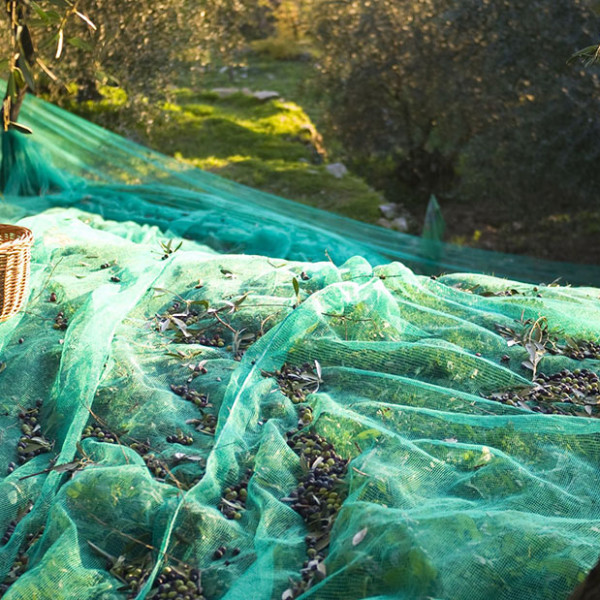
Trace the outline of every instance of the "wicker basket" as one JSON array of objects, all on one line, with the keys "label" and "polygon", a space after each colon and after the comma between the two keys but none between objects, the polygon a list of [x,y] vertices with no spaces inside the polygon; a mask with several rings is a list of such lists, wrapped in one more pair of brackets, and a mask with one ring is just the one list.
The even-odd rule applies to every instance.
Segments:
[{"label": "wicker basket", "polygon": [[0,322],[5,321],[16,314],[21,309],[26,297],[29,275],[31,248],[33,241],[33,233],[28,229],[17,226],[0,224]]}]

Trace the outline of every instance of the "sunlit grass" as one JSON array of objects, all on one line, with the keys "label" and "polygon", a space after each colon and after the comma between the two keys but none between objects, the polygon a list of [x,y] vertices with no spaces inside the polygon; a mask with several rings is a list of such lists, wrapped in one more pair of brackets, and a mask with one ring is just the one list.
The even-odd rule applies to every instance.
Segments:
[{"label": "sunlit grass", "polygon": [[[325,169],[320,145],[315,143],[316,127],[304,108],[292,100],[295,89],[317,115],[316,104],[303,87],[302,80],[308,74],[307,65],[300,61],[265,61],[260,59],[264,69],[248,70],[256,75],[232,83],[226,76],[213,74],[205,79],[211,86],[198,87],[193,82],[170,89],[169,100],[156,107],[152,123],[136,121],[137,115],[128,113],[127,96],[121,89],[112,87],[101,88],[104,100],[70,104],[70,108],[83,116],[106,126],[113,127],[112,115],[119,124],[117,131],[131,135],[149,146],[199,168],[265,191],[314,206],[370,222],[375,222],[379,215],[378,207],[382,197],[361,179],[349,174],[339,180]],[[242,91],[242,87],[253,91],[265,89],[278,91],[283,97],[263,102]],[[211,89],[221,88],[240,88],[240,93],[220,94]]]}]

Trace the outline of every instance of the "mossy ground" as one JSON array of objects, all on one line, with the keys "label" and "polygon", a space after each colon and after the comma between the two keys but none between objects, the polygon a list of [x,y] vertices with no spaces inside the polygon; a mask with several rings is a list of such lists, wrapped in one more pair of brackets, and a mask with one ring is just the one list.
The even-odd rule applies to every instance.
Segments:
[{"label": "mossy ground", "polygon": [[[180,74],[169,92],[169,101],[152,107],[153,116],[151,125],[139,120],[133,109],[129,109],[126,95],[118,88],[102,88],[103,100],[78,103],[70,100],[67,108],[87,118],[185,162],[249,186],[287,198],[369,222],[375,222],[379,216],[378,205],[383,202],[382,196],[357,176],[350,174],[337,178],[326,170],[326,163],[335,160],[306,111],[305,106],[320,120],[321,114],[318,93],[307,83],[314,68],[308,60],[278,60],[257,57],[248,67],[226,72],[196,73],[192,70]],[[262,101],[241,90],[251,91],[272,90],[282,95],[278,99]],[[239,93],[224,95],[210,91],[216,88],[240,88]],[[301,105],[289,99],[299,99]]]},{"label": "mossy ground", "polygon": [[[328,134],[326,119],[326,93],[315,84],[316,62],[310,48],[284,48],[280,42],[266,40],[245,57],[244,66],[222,69],[191,65],[174,73],[168,102],[160,104],[130,104],[123,89],[103,87],[104,100],[78,103],[72,99],[66,102],[66,107],[90,120],[183,161],[252,187],[371,223],[379,218],[378,205],[386,201],[403,203],[412,215],[414,224],[423,222],[426,206],[410,203],[411,193],[394,183],[391,187],[385,184],[389,170],[395,168],[392,160],[379,159],[371,164],[347,164],[384,192],[377,192],[359,176],[351,173],[340,179],[327,172],[325,164],[336,161],[344,154],[338,140]],[[548,210],[545,218],[534,218],[505,210],[493,200],[467,204],[458,199],[442,201],[441,205],[446,224],[446,240],[462,245],[573,262],[597,262],[600,258],[600,247],[596,242],[600,212],[594,209],[582,214],[570,208]],[[253,90],[271,90],[280,93],[281,99],[264,102],[240,93],[224,97],[211,93],[214,88],[233,88]],[[311,132],[317,132],[317,145],[322,144],[327,153],[324,165],[320,163]]]}]

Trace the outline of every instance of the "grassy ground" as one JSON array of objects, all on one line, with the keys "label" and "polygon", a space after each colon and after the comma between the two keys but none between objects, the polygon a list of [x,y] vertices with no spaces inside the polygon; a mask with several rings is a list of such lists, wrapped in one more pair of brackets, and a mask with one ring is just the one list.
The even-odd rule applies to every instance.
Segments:
[{"label": "grassy ground", "polygon": [[[303,59],[283,60],[254,53],[248,57],[248,66],[234,70],[204,72],[195,67],[178,73],[168,94],[169,102],[153,106],[140,114],[140,105],[130,106],[123,91],[116,88],[105,88],[106,99],[98,102],[69,103],[68,108],[89,119],[185,162],[258,189],[368,222],[376,222],[383,197],[358,176],[349,174],[339,180],[326,170],[326,162],[335,162],[341,151],[335,139],[320,137],[320,132],[326,130],[323,97],[313,83],[315,72],[314,61]],[[462,245],[573,262],[596,262],[600,260],[600,245],[596,243],[600,222],[600,211],[581,213],[570,207],[543,210],[533,219],[526,206],[519,214],[496,202],[482,202],[467,205],[458,199],[440,202],[447,223],[446,240]],[[271,90],[280,93],[280,99],[263,102],[242,93],[222,97],[211,91],[216,88],[245,88],[251,91]],[[425,207],[410,206],[413,212],[413,223],[423,223]],[[397,189],[388,200],[403,202]],[[324,158],[318,152],[326,151]]]},{"label": "grassy ground", "polygon": [[[318,96],[307,83],[314,67],[306,60],[278,60],[257,58],[250,67],[232,72],[197,73],[192,70],[179,74],[179,79],[169,92],[169,101],[153,107],[152,126],[138,120],[129,107],[123,91],[113,88],[103,88],[104,101],[70,102],[68,108],[93,121],[129,136],[153,148],[200,168],[271,193],[368,222],[375,222],[379,216],[378,205],[383,202],[382,196],[370,187],[360,178],[350,174],[337,178],[326,170],[326,164],[334,159],[305,108],[319,121],[322,116]],[[282,96],[276,100],[261,101],[243,91],[276,91]],[[216,88],[238,88],[240,92],[225,96],[212,92]]]}]

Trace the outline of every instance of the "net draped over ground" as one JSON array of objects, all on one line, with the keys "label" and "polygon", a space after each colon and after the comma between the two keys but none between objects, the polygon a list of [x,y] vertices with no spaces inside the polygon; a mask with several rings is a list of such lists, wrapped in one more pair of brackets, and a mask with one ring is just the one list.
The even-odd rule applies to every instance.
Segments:
[{"label": "net draped over ground", "polygon": [[[600,338],[600,289],[528,284],[476,274],[417,275],[378,239],[367,245],[369,227],[331,216],[331,223],[286,215],[285,204],[271,211],[266,196],[207,175],[205,192],[173,182],[179,175],[165,168],[155,155],[138,156],[139,182],[127,185],[114,174],[126,165],[83,139],[92,134],[117,142],[117,137],[91,126],[84,135],[76,118],[60,135],[85,144],[68,159],[59,146],[45,146],[55,164],[66,165],[63,175],[38,162],[31,195],[43,180],[52,194],[30,197],[13,170],[4,176],[23,197],[8,196],[0,208],[0,221],[20,223],[35,232],[30,297],[24,313],[0,326],[0,577],[5,599],[104,599],[181,597],[216,599],[318,598],[565,599],[600,555],[600,509],[595,495],[600,482],[600,429],[594,389]],[[531,361],[537,375],[563,374],[557,389],[588,377],[572,402],[545,403],[526,394],[533,387]],[[34,101],[28,111],[46,111],[48,121],[39,120],[39,138],[44,139],[56,110]],[[12,140],[7,148],[23,166],[34,157]],[[560,266],[548,264],[522,278],[540,280]],[[427,263],[416,254],[404,262],[426,272]],[[501,395],[517,389],[518,399]],[[96,153],[95,174],[89,156]]]}]

